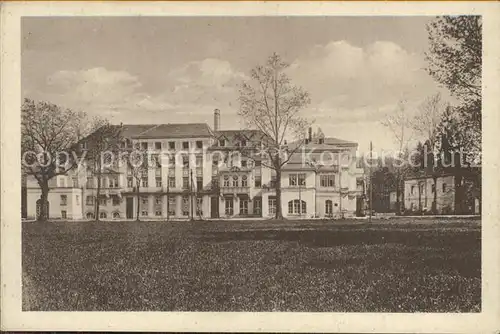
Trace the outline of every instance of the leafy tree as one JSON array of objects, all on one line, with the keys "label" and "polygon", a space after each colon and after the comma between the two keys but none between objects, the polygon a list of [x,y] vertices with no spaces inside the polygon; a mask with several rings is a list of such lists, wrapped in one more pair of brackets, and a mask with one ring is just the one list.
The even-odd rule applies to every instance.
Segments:
[{"label": "leafy tree", "polygon": [[[301,116],[301,112],[310,102],[309,94],[303,88],[293,85],[290,79],[285,72],[289,65],[275,52],[267,61],[265,65],[260,65],[250,71],[251,80],[244,82],[241,88],[239,97],[240,105],[239,114],[246,122],[248,127],[260,130],[267,139],[261,142],[262,148],[261,153],[267,158],[262,164],[276,172],[276,180],[274,187],[276,193],[277,205],[275,218],[280,220],[283,216],[281,210],[281,174],[282,168],[289,160],[292,155],[303,145],[307,129],[310,124],[305,118]],[[287,145],[286,137],[291,137],[296,141],[291,145]]]},{"label": "leafy tree", "polygon": [[136,215],[136,220],[139,221],[140,213],[140,194],[141,182],[144,177],[147,179],[150,162],[149,158],[150,158],[148,151],[144,149],[138,145],[133,149],[131,149],[128,156],[126,160],[129,175],[132,176],[137,200]]},{"label": "leafy tree", "polygon": [[464,149],[471,153],[475,159],[479,159],[481,151],[481,110],[482,42],[482,21],[480,16],[443,16],[431,21],[427,27],[429,35],[429,51],[425,54],[428,62],[428,71],[437,81],[445,86],[459,101],[456,112],[458,131],[465,133],[463,144]]},{"label": "leafy tree", "polygon": [[78,164],[77,146],[78,136],[82,133],[81,128],[82,121],[87,116],[82,112],[75,112],[45,101],[36,102],[30,99],[24,99],[21,110],[21,136],[22,170],[25,175],[31,175],[36,179],[41,190],[40,203],[40,210],[37,220],[45,220],[49,219],[48,206],[49,180],[59,175],[64,175]]}]

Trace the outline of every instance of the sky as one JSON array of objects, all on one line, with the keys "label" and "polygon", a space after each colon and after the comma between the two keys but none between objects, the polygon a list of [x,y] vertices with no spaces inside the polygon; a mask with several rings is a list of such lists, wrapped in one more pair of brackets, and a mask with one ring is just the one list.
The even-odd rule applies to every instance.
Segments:
[{"label": "sky", "polygon": [[326,136],[358,142],[360,152],[365,152],[373,140],[374,150],[396,148],[394,136],[380,123],[394,110],[401,99],[407,100],[408,113],[414,113],[425,98],[438,92],[446,93],[425,71],[425,53],[428,47],[426,25],[433,17],[329,17],[49,17],[24,17],[22,23],[22,97],[48,101],[69,108],[108,118],[112,123],[194,123],[205,122],[213,127],[213,109],[221,109],[221,129],[237,129],[244,125],[238,114],[238,88],[255,66],[263,63],[275,51],[290,64],[287,73],[295,84],[310,92],[311,104],[300,113],[314,123],[313,128],[320,127]]}]

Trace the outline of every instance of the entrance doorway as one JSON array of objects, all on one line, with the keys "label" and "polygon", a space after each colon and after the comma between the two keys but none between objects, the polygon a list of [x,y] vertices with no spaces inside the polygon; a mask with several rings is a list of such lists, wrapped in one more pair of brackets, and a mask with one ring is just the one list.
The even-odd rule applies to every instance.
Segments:
[{"label": "entrance doorway", "polygon": [[240,215],[248,215],[248,199],[240,199],[239,204],[240,211]]},{"label": "entrance doorway", "polygon": [[134,202],[132,197],[127,197],[126,200],[126,217],[127,219],[131,219],[133,218],[133,214],[134,210],[133,203]]},{"label": "entrance doorway", "polygon": [[219,218],[219,199],[217,196],[213,196],[212,198],[211,196],[211,210],[210,215],[211,213],[211,218]]}]

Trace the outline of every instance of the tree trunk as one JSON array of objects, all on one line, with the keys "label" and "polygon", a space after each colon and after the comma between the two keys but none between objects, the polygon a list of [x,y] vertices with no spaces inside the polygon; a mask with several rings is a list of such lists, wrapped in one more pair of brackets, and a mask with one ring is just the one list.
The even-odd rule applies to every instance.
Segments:
[{"label": "tree trunk", "polygon": [[41,189],[40,202],[40,210],[39,214],[37,218],[38,221],[46,221],[49,219],[48,204],[47,206],[49,189],[48,182],[48,180],[42,180],[41,185],[39,181],[39,184]]},{"label": "tree trunk", "polygon": [[277,167],[276,172],[276,181],[275,185],[276,199],[276,208],[275,219],[279,220],[283,219],[282,209],[281,196],[281,169]]},{"label": "tree trunk", "polygon": [[461,175],[457,175],[455,181],[455,199],[455,214],[462,214],[463,212],[462,208],[463,204],[462,183],[462,177]]},{"label": "tree trunk", "polygon": [[437,176],[433,176],[434,186],[433,202],[432,206],[432,210],[433,214],[438,214],[437,209]]},{"label": "tree trunk", "polygon": [[96,196],[95,215],[95,219],[98,223],[100,216],[99,218],[100,204],[100,198],[101,182],[101,178],[100,173],[97,173],[97,183]]},{"label": "tree trunk", "polygon": [[136,212],[136,221],[139,221],[140,207],[140,195],[139,186],[137,183],[136,188],[137,205]]},{"label": "tree trunk", "polygon": [[[399,171],[396,175],[396,215],[401,215],[401,208],[400,199],[401,195],[400,182],[400,178]],[[372,206],[372,204],[369,205]]]}]

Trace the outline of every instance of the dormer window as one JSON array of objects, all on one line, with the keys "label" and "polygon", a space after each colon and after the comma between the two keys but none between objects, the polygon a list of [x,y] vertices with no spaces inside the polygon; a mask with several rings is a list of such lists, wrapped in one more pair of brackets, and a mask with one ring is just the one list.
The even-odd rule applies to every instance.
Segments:
[{"label": "dormer window", "polygon": [[224,147],[225,145],[225,139],[219,139],[219,145],[220,147]]},{"label": "dormer window", "polygon": [[324,138],[319,138],[319,144],[324,144]]}]

